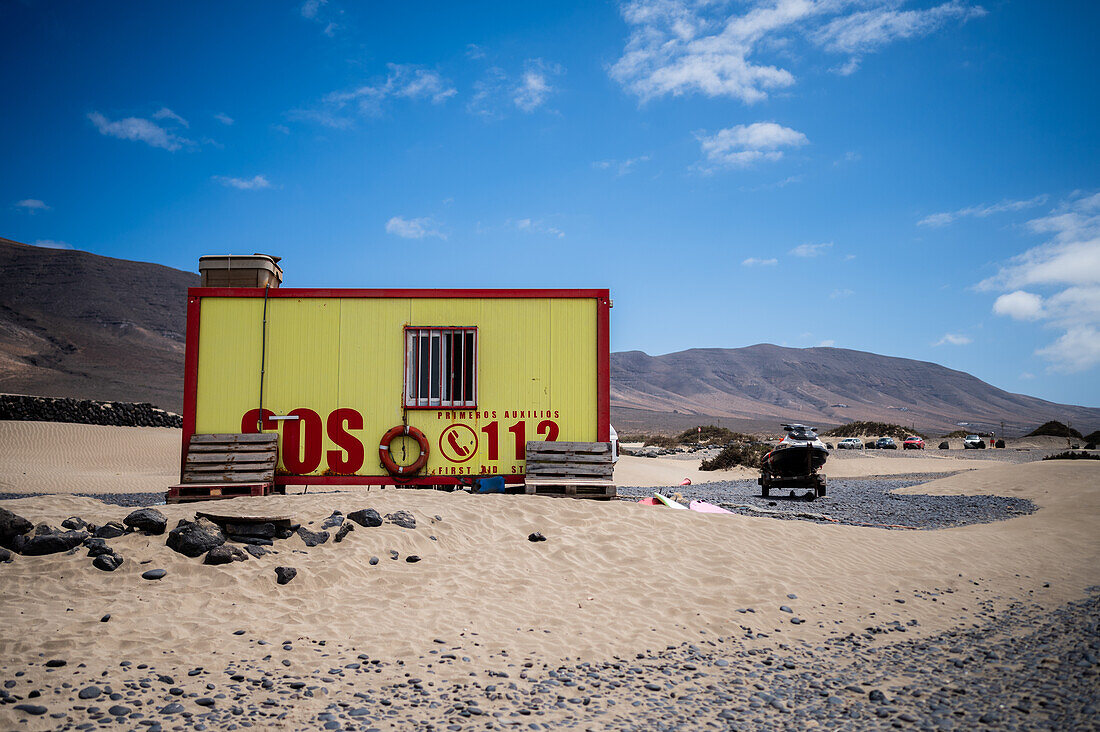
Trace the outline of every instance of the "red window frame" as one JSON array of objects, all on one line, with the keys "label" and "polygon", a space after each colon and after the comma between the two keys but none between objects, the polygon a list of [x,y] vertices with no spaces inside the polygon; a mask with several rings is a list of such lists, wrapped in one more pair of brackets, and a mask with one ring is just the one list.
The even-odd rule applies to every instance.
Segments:
[{"label": "red window frame", "polygon": [[[403,330],[403,346],[405,357],[403,384],[403,404],[407,409],[476,408],[479,389],[479,359],[478,355],[479,335],[477,326],[407,326]],[[430,349],[433,337],[438,336],[440,345],[438,383],[432,384],[430,367],[428,377],[428,392],[426,396],[419,393],[422,382],[420,344],[426,334]],[[453,336],[461,333],[464,351],[461,364],[462,372],[459,381],[455,380],[453,370],[444,368],[445,348],[445,335]],[[472,360],[465,357],[466,335],[473,335]],[[454,399],[456,385],[461,386],[463,400]],[[471,360],[472,379],[466,379],[467,360]],[[432,386],[438,386],[438,397],[432,397]],[[468,382],[473,394],[464,393]],[[444,389],[444,377],[448,374],[450,378]],[[414,346],[410,347],[410,337],[412,333]],[[451,398],[443,399],[445,393]]]}]

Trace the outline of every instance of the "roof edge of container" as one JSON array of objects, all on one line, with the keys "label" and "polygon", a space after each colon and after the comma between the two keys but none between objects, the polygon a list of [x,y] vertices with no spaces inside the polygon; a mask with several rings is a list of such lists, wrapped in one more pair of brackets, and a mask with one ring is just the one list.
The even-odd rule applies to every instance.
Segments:
[{"label": "roof edge of container", "polygon": [[[440,289],[420,288],[416,289],[394,288],[361,289],[357,288],[281,288],[268,291],[266,296],[272,298],[430,298],[441,299],[456,298],[483,299],[498,298],[590,298],[608,300],[610,292],[608,288],[571,289],[566,288],[518,289],[471,288],[467,289]],[[192,287],[188,289],[188,296],[193,298],[214,297],[265,297],[265,289],[258,288]]]}]

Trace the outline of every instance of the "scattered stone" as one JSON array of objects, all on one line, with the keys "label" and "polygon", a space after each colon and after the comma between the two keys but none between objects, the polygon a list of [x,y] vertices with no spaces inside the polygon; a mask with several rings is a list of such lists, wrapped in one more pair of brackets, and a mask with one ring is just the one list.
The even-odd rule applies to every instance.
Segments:
[{"label": "scattered stone", "polygon": [[145,572],[141,575],[143,580],[159,580],[166,576],[167,572],[163,569],[153,569]]},{"label": "scattered stone", "polygon": [[398,560],[400,555],[399,554],[396,550],[389,550],[389,554],[392,560]]},{"label": "scattered stone", "polygon": [[779,608],[782,612],[791,613],[793,613],[793,610],[788,606],[783,605]]},{"label": "scattered stone", "polygon": [[108,572],[112,572],[119,568],[124,561],[122,556],[112,551],[113,552],[96,555],[92,563],[95,568]]},{"label": "scattered stone", "polygon": [[416,563],[421,561],[421,557],[417,555],[408,555],[405,561],[408,563]]},{"label": "scattered stone", "polygon": [[120,522],[112,521],[96,529],[95,536],[104,539],[111,539],[123,536],[126,532],[125,528]]},{"label": "scattered stone", "polygon": [[295,578],[297,574],[296,568],[290,567],[284,567],[280,566],[275,568],[275,572],[277,576],[277,583],[280,585],[285,585]]},{"label": "scattered stone", "polygon": [[109,613],[101,617],[100,622],[108,622],[111,618],[111,614]]},{"label": "scattered stone", "polygon": [[406,529],[416,529],[416,518],[406,510],[400,510],[386,515],[386,521]]},{"label": "scattered stone", "polygon": [[4,547],[8,549],[17,550],[17,548],[13,545],[15,537],[24,535],[32,530],[33,526],[30,521],[4,508],[0,508],[0,546]]},{"label": "scattered stone", "polygon": [[540,532],[532,532],[528,537],[528,541],[533,542],[542,542],[547,540],[545,536]]},{"label": "scattered stone", "polygon": [[88,557],[96,557],[105,554],[110,554],[115,553],[113,549],[109,547],[104,539],[95,537],[89,537],[84,540],[83,544],[88,550]]},{"label": "scattered stone", "polygon": [[173,550],[186,556],[194,558],[204,554],[212,549],[225,543],[225,536],[217,525],[206,519],[200,519],[194,522],[183,520],[168,535],[166,545]]},{"label": "scattered stone", "polygon": [[82,519],[82,518],[74,516],[66,519],[61,523],[61,527],[70,530],[86,530],[89,524]]},{"label": "scattered stone", "polygon": [[184,711],[183,705],[177,702],[171,702],[158,710],[160,714],[167,715],[178,714]]},{"label": "scattered stone", "polygon": [[250,556],[237,547],[226,544],[221,545],[213,548],[205,555],[204,564],[209,565],[219,565],[247,561]]},{"label": "scattered stone", "polygon": [[344,522],[345,518],[341,512],[335,509],[332,514],[323,521],[321,527],[323,529],[328,529],[340,526]]},{"label": "scattered stone", "polygon": [[79,546],[88,536],[88,532],[75,530],[65,531],[56,530],[41,524],[36,530],[35,535],[28,539],[22,545],[20,553],[26,556],[40,556],[68,551]]},{"label": "scattered stone", "polygon": [[67,665],[67,661],[60,659],[51,659],[46,662],[45,665],[48,668],[58,668],[63,667]]},{"label": "scattered stone", "polygon": [[83,700],[94,699],[98,697],[102,694],[102,690],[98,687],[93,685],[81,689],[78,693],[78,697]]},{"label": "scattered stone", "polygon": [[347,534],[354,530],[354,523],[350,522],[343,522],[335,535],[334,542],[339,543],[345,538]]},{"label": "scattered stone", "polygon": [[272,552],[264,546],[254,545],[249,544],[244,547],[244,550],[253,557],[258,558],[263,556]]},{"label": "scattered stone", "polygon": [[302,539],[306,546],[311,548],[326,543],[331,535],[326,531],[315,532],[300,526],[297,530],[298,536]]},{"label": "scattered stone", "polygon": [[11,552],[4,548],[0,547],[0,563],[8,563],[12,561],[12,556]]},{"label": "scattered stone", "polygon": [[130,513],[123,521],[125,525],[137,531],[142,531],[148,534],[155,535],[160,535],[165,532],[167,524],[167,518],[158,510],[154,508],[141,508]]},{"label": "scattered stone", "polygon": [[371,556],[369,560],[369,565],[373,566],[377,565],[379,562],[379,558],[376,556]]},{"label": "scattered stone", "polygon": [[36,716],[40,716],[46,713],[47,707],[39,705],[23,703],[25,704],[17,704],[13,707],[17,710]]},{"label": "scattered stone", "polygon": [[131,708],[121,705],[113,705],[108,709],[108,713],[116,717],[121,717],[129,715],[133,710]]},{"label": "scattered stone", "polygon": [[347,514],[347,518],[355,522],[364,527],[377,527],[382,525],[382,519],[379,513],[374,509],[368,508],[352,512]]}]

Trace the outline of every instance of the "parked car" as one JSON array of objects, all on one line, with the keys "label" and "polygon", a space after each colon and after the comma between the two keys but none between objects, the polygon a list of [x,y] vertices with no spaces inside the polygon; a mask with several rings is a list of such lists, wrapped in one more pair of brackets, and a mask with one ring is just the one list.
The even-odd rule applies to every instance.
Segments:
[{"label": "parked car", "polygon": [[839,441],[837,445],[837,449],[863,449],[864,446],[862,441],[857,438],[846,438]]},{"label": "parked car", "polygon": [[902,445],[904,450],[913,449],[918,449],[922,450],[925,449],[925,444],[923,439],[918,436],[909,436],[903,441]]},{"label": "parked car", "polygon": [[963,443],[964,449],[985,449],[986,445],[983,439],[978,435],[973,434],[965,436]]},{"label": "parked car", "polygon": [[890,449],[897,450],[897,445],[892,438],[888,437],[880,437],[876,442],[876,449]]}]

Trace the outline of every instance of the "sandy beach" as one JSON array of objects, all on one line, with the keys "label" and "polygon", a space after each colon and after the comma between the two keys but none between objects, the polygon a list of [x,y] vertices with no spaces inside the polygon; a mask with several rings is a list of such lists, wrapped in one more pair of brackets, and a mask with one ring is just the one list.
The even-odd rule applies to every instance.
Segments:
[{"label": "sandy beach", "polygon": [[[932,495],[999,495],[1030,499],[1039,510],[1007,520],[936,531],[903,531],[658,509],[627,502],[600,502],[375,488],[159,507],[171,527],[205,509],[240,515],[287,515],[314,532],[331,513],[373,508],[383,516],[404,510],[415,516],[416,528],[356,526],[343,540],[309,548],[299,536],[273,542],[273,554],[213,567],[166,548],[165,537],[131,533],[109,542],[126,561],[111,574],[94,569],[84,550],[47,556],[18,556],[0,567],[0,678],[9,694],[47,709],[40,715],[0,705],[0,728],[67,729],[105,717],[134,725],[225,728],[241,719],[257,726],[307,730],[335,720],[339,726],[407,728],[415,720],[463,727],[567,722],[582,727],[628,728],[614,703],[668,701],[672,682],[655,669],[644,684],[590,686],[582,693],[530,702],[550,669],[642,657],[646,663],[704,644],[712,681],[727,690],[738,654],[762,652],[791,659],[866,635],[865,647],[887,646],[895,637],[866,633],[869,627],[901,626],[908,640],[979,629],[1026,606],[1035,618],[1091,597],[1088,588],[1100,584],[1100,467],[1096,461],[1004,462],[930,455],[846,457],[831,463],[854,475],[866,463],[869,475],[900,473],[953,473],[902,491]],[[156,491],[173,480],[179,445],[176,430],[0,422],[0,478],[5,492],[48,494],[1,501],[1,506],[33,522],[56,526],[73,515],[98,525],[124,519],[131,509],[72,494]],[[679,460],[625,458],[616,477],[624,485],[675,485]],[[78,690],[111,685],[119,699],[81,700]],[[839,710],[879,723],[860,699]],[[276,585],[276,566],[295,567],[298,575],[287,585]],[[420,687],[424,703],[384,703]],[[892,698],[906,680],[881,678],[879,687]],[[687,725],[727,724],[715,711]],[[143,571],[166,569],[163,580],[143,580]],[[444,704],[461,697],[466,711]],[[546,542],[527,540],[537,530]]]}]

